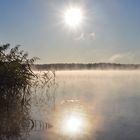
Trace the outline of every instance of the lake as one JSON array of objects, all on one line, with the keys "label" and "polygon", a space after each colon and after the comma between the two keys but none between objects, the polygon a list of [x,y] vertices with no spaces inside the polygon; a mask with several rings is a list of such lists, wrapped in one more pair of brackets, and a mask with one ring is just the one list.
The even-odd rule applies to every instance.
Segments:
[{"label": "lake", "polygon": [[[120,71],[116,70],[112,71],[89,71],[82,70],[80,71],[56,71],[56,77],[55,82],[57,86],[53,89],[50,88],[49,94],[53,94],[53,99],[54,107],[51,111],[46,108],[49,106],[41,101],[40,104],[42,105],[36,105],[32,104],[31,113],[31,117],[35,120],[39,120],[35,122],[36,128],[31,131],[26,139],[33,140],[64,140],[70,139],[83,140],[140,140],[140,132],[139,134],[140,126],[140,71]],[[44,129],[44,122],[48,123],[47,129]]]}]

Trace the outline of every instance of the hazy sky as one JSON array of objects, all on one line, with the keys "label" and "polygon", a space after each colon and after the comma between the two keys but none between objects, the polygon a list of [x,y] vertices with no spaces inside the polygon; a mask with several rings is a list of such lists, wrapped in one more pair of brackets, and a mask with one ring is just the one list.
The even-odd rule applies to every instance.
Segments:
[{"label": "hazy sky", "polygon": [[[38,63],[47,63],[70,62],[81,62],[85,63],[90,62],[108,62],[131,63],[140,63],[140,0],[0,0],[0,43],[11,43],[12,46],[18,44],[22,45],[21,49],[27,50],[31,56],[37,56],[41,59]],[[82,24],[80,24],[78,28],[72,29],[66,25],[63,21],[63,16],[66,11],[70,6],[75,6],[81,8],[83,13],[83,19]]]}]

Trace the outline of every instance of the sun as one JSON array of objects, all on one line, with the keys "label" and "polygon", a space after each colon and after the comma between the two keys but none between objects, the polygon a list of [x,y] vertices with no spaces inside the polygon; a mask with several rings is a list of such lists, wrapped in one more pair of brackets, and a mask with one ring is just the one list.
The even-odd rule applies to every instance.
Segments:
[{"label": "sun", "polygon": [[73,7],[68,9],[67,9],[64,14],[64,18],[65,24],[72,28],[76,28],[76,27],[80,26],[83,20],[83,14],[81,9],[79,8]]}]

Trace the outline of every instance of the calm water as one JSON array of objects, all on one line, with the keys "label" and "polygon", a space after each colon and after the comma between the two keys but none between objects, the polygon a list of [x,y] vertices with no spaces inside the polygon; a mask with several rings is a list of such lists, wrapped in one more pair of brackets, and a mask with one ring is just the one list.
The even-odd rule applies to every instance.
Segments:
[{"label": "calm water", "polygon": [[[57,72],[57,79],[59,84],[58,95],[59,99],[65,100],[70,99],[80,100],[81,102],[86,104],[90,109],[90,113],[92,128],[88,134],[83,139],[107,140],[130,139],[137,140],[135,139],[140,139],[140,132],[139,134],[140,126],[140,71],[79,71],[74,71],[70,72]],[[85,132],[80,132],[83,133]]]},{"label": "calm water", "polygon": [[[139,134],[140,126],[140,71],[57,71],[56,74],[56,79],[57,87],[55,90],[51,90],[51,92],[55,92],[55,109],[48,113],[46,104],[42,104],[36,107],[32,106],[31,117],[36,120],[40,120],[36,124],[36,128],[31,131],[27,139],[32,140],[64,140],[70,139],[97,140],[140,140],[140,132]],[[53,127],[45,130],[42,124],[40,128],[40,121],[45,122],[49,122]]]}]

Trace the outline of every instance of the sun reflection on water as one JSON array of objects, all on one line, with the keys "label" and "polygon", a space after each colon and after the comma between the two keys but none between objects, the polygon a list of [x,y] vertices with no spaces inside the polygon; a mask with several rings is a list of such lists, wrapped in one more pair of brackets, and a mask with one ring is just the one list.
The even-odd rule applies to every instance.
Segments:
[{"label": "sun reflection on water", "polygon": [[66,136],[75,137],[80,136],[86,132],[90,129],[90,121],[91,121],[89,116],[89,112],[88,111],[87,106],[86,106],[78,100],[65,100],[67,101],[63,101],[60,106],[54,114],[56,119],[55,120],[56,128],[58,133]]},{"label": "sun reflection on water", "polygon": [[62,124],[62,130],[64,133],[72,135],[77,134],[83,131],[83,129],[85,126],[85,122],[84,117],[83,119],[80,115],[76,114],[72,114],[69,116],[65,116]]}]

